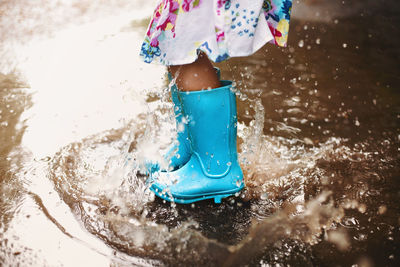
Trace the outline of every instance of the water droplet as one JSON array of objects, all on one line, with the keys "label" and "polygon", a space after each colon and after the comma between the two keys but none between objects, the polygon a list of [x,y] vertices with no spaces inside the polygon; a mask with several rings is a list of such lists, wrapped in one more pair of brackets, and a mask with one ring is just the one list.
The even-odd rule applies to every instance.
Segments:
[{"label": "water droplet", "polygon": [[355,123],[355,124],[357,127],[360,126],[360,122],[359,122],[357,117],[356,116]]},{"label": "water droplet", "polygon": [[361,213],[365,213],[366,212],[367,206],[364,204],[360,204],[358,208],[358,211]]},{"label": "water droplet", "polygon": [[312,140],[309,138],[306,137],[303,139],[306,144],[309,145],[313,145],[314,144]]},{"label": "water droplet", "polygon": [[298,44],[299,47],[303,47],[304,45],[304,40],[300,40]]},{"label": "water droplet", "polygon": [[185,129],[185,127],[183,123],[179,123],[177,128],[177,132],[179,133],[184,131]]},{"label": "water droplet", "polygon": [[345,43],[343,43],[343,48],[347,48],[347,44]]},{"label": "water droplet", "polygon": [[268,198],[268,194],[265,192],[261,194],[260,199],[263,200],[267,200]]},{"label": "water droplet", "polygon": [[320,44],[321,42],[320,38],[317,38],[315,42],[317,43],[315,44]]},{"label": "water droplet", "polygon": [[382,215],[383,214],[387,211],[387,207],[385,205],[381,205],[378,209],[378,214]]}]

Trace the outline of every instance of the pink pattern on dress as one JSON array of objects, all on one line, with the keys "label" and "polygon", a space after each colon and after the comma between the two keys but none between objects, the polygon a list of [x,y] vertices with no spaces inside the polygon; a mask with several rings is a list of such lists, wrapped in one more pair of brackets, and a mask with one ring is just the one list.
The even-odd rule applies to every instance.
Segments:
[{"label": "pink pattern on dress", "polygon": [[278,30],[272,25],[270,24],[272,23],[267,22],[269,23],[267,23],[271,32],[274,37],[275,44],[277,44],[275,40],[276,40],[276,37],[282,37],[282,33]]},{"label": "pink pattern on dress", "polygon": [[202,0],[183,0],[182,8],[185,12],[189,12],[190,10],[199,6],[201,1]]},{"label": "pink pattern on dress", "polygon": [[218,8],[220,8],[224,6],[225,6],[226,2],[231,0],[218,0],[217,5]]},{"label": "pink pattern on dress", "polygon": [[[153,19],[150,24],[150,26],[148,30],[147,35],[149,37],[151,46],[156,47],[159,43],[158,38],[166,29],[169,24],[173,25],[171,30],[175,37],[175,24],[179,7],[179,2],[172,0],[163,0],[158,6],[155,11],[153,15]],[[156,25],[154,28],[154,24]]]}]

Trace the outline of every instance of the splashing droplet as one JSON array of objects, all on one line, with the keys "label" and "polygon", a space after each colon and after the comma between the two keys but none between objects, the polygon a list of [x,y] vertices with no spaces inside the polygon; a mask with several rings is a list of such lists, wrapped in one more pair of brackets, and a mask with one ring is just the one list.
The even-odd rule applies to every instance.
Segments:
[{"label": "splashing droplet", "polygon": [[265,192],[261,194],[260,199],[263,200],[267,200],[268,198],[268,194]]}]

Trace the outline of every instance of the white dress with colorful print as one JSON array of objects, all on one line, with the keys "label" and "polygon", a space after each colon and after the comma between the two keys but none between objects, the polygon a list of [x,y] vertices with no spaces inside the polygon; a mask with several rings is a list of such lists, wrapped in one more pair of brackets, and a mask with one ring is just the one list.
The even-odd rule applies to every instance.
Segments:
[{"label": "white dress with colorful print", "polygon": [[213,62],[220,62],[230,57],[249,56],[268,42],[282,46],[286,46],[288,33],[292,0],[160,0],[155,10],[142,45],[140,55],[146,63],[157,62],[166,65],[178,65],[192,63],[197,59],[198,51],[204,51]]}]

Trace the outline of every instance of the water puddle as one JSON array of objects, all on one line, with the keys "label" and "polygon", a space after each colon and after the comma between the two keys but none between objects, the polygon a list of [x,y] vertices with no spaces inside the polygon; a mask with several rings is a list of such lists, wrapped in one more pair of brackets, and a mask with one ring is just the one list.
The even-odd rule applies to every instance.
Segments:
[{"label": "water puddle", "polygon": [[[30,12],[17,3],[0,6],[8,15],[23,10],[21,14],[35,21],[18,30],[13,22],[0,21],[7,36],[1,39],[1,52],[7,60],[0,65],[0,141],[0,265],[49,266],[162,266],[166,265],[225,266],[347,265],[364,266],[384,265],[395,266],[399,261],[400,211],[397,203],[400,195],[399,170],[400,133],[399,82],[394,60],[380,52],[381,46],[371,36],[377,35],[388,46],[399,41],[384,39],[376,28],[361,30],[354,36],[354,29],[367,24],[364,16],[350,17],[367,11],[359,5],[352,4],[353,12],[339,15],[340,5],[328,4],[323,12],[319,1],[302,2],[292,25],[291,45],[285,50],[269,46],[251,57],[234,59],[219,65],[224,79],[235,79],[238,90],[238,141],[239,159],[245,175],[246,189],[236,196],[225,199],[221,205],[206,201],[190,205],[178,205],[155,198],[146,185],[146,178],[140,171],[146,158],[159,158],[175,135],[172,107],[164,67],[143,64],[137,56],[147,19],[154,4],[139,0],[130,5],[123,0],[110,4],[102,3],[91,6],[86,0],[76,6],[60,1],[61,9],[51,6]],[[47,27],[36,14],[44,11],[51,17],[61,10],[82,10],[64,17],[66,23],[73,17],[83,25],[69,24],[63,28],[61,18]],[[44,30],[29,34],[32,24]],[[368,66],[366,58],[375,58],[374,64]],[[142,12],[135,9],[140,3]]]}]

